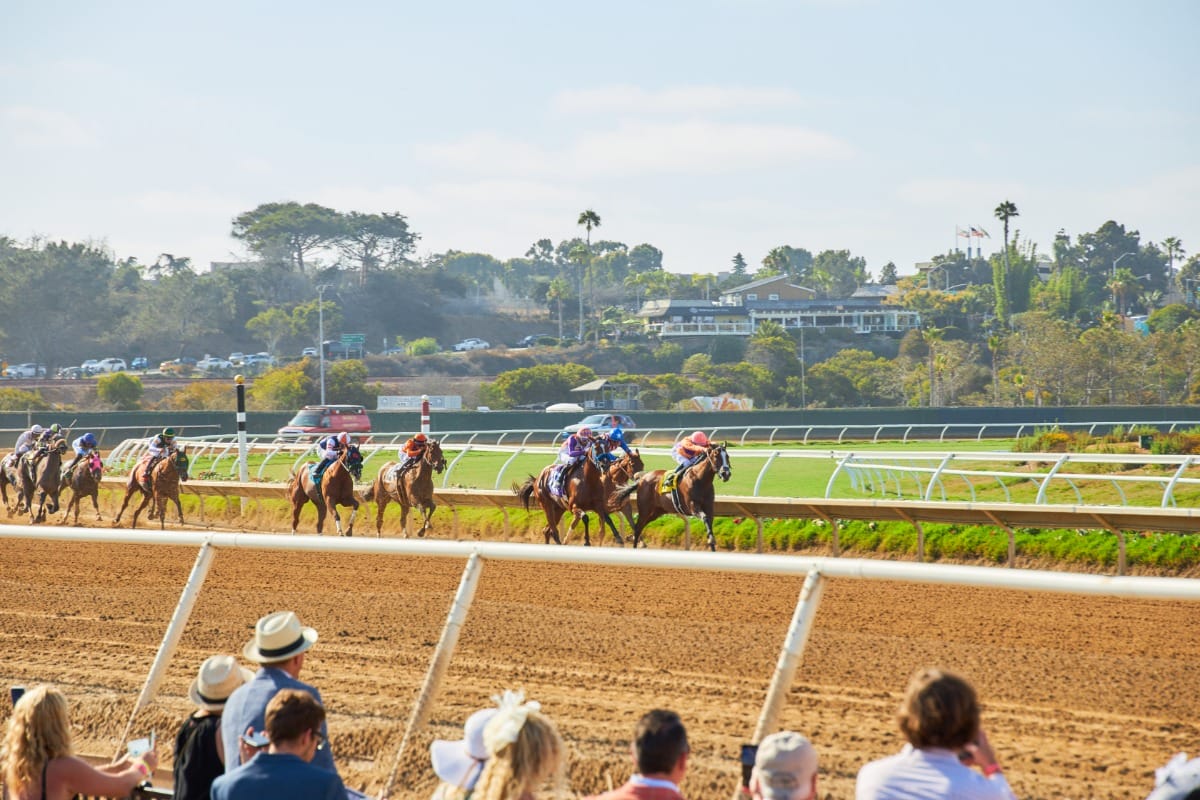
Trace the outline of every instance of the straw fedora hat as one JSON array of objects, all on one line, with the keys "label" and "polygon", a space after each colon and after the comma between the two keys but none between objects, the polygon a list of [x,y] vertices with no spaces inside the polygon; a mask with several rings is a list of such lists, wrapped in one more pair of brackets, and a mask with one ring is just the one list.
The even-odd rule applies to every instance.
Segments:
[{"label": "straw fedora hat", "polygon": [[239,665],[235,656],[222,654],[209,657],[201,664],[197,677],[193,681],[189,690],[189,697],[194,704],[207,711],[221,711],[232,692],[244,683],[253,679],[254,673]]},{"label": "straw fedora hat", "polygon": [[314,628],[303,627],[295,613],[291,611],[282,611],[270,614],[260,619],[256,625],[255,636],[243,647],[243,656],[248,660],[256,663],[267,664],[285,661],[311,648],[319,637]]}]

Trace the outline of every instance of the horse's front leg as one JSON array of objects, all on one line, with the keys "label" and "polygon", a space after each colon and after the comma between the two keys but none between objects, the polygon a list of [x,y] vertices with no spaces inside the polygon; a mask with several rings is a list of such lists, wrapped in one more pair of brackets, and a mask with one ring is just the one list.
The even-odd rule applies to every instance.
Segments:
[{"label": "horse's front leg", "polygon": [[[103,520],[98,503],[98,491],[93,491],[89,496],[92,501],[97,521]],[[77,506],[76,513],[76,523],[78,523],[78,516],[79,510]],[[81,507],[81,502],[79,504]]]},{"label": "horse's front leg", "polygon": [[347,529],[346,536],[351,537],[353,536],[353,529],[354,523],[359,507],[357,499],[352,497],[352,508],[349,519]]},{"label": "horse's front leg", "polygon": [[707,536],[707,544],[710,551],[715,553],[715,537],[713,529],[713,519],[711,511],[700,510],[697,515],[703,523],[705,527]]},{"label": "horse's front leg", "polygon": [[605,524],[611,532],[616,542],[620,546],[624,547],[624,541],[619,532],[611,516],[606,510],[601,513],[602,524],[601,531],[601,543]]},{"label": "horse's front leg", "polygon": [[431,519],[436,507],[432,500],[431,500],[421,507],[422,508],[424,519],[422,526],[418,534],[419,537],[423,537],[426,532],[431,528]]}]

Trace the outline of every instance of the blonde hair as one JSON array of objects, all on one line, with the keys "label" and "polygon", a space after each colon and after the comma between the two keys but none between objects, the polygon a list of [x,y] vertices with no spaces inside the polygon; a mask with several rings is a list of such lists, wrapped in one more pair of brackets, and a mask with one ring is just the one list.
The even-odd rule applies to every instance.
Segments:
[{"label": "blonde hair", "polygon": [[530,711],[514,742],[506,745],[489,757],[472,796],[472,800],[515,800],[526,793],[530,793],[552,776],[561,773],[564,747],[563,741],[554,724],[549,718],[537,711]]},{"label": "blonde hair", "polygon": [[0,760],[3,764],[4,781],[10,792],[15,794],[40,781],[43,767],[50,759],[67,756],[72,754],[67,699],[56,687],[40,685],[24,694],[14,707],[0,751]]}]

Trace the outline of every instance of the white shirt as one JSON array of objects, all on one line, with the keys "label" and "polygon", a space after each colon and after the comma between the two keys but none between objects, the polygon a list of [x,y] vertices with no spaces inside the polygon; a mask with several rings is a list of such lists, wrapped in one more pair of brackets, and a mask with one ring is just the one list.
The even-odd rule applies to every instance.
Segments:
[{"label": "white shirt", "polygon": [[987,778],[976,769],[960,763],[955,753],[939,748],[919,749],[907,744],[899,754],[870,762],[859,770],[856,785],[855,800],[1016,800],[1002,772]]}]

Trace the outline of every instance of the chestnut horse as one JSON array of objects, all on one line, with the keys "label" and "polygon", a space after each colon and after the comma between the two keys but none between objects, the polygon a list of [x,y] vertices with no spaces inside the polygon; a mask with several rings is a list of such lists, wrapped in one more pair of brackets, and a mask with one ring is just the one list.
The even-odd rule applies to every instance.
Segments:
[{"label": "chestnut horse", "polygon": [[390,461],[382,466],[373,485],[365,494],[365,500],[377,503],[377,536],[381,534],[384,512],[389,502],[396,501],[401,507],[400,525],[403,536],[408,538],[407,521],[410,508],[419,508],[423,516],[421,527],[416,534],[422,538],[431,525],[431,517],[436,507],[434,496],[433,473],[442,473],[446,467],[446,461],[438,440],[430,439],[417,463],[400,475],[394,474],[398,463]]},{"label": "chestnut horse", "polygon": [[63,476],[66,488],[72,489],[72,495],[64,510],[63,522],[65,523],[74,508],[74,524],[79,525],[79,515],[83,499],[90,497],[98,520],[102,519],[98,504],[98,494],[103,468],[103,463],[97,450],[91,449],[75,468]]},{"label": "chestnut horse", "polygon": [[134,492],[140,492],[142,496],[141,502],[133,513],[131,528],[136,528],[137,519],[142,510],[151,505],[147,519],[160,519],[160,529],[165,529],[165,516],[167,500],[173,502],[177,510],[180,524],[185,524],[180,499],[180,482],[188,479],[189,460],[184,446],[178,445],[155,464],[151,471],[149,485],[143,483],[144,466],[139,462],[130,473],[121,507],[113,523],[113,527],[117,526]]},{"label": "chestnut horse", "polygon": [[603,475],[605,468],[600,461],[603,451],[601,442],[593,441],[588,444],[586,454],[581,464],[571,468],[564,485],[564,495],[559,497],[551,493],[551,481],[556,464],[549,465],[542,470],[538,479],[531,476],[520,486],[514,486],[513,490],[522,501],[527,512],[532,499],[536,498],[547,518],[547,524],[543,531],[547,545],[553,537],[557,544],[562,544],[558,531],[558,523],[565,512],[583,516],[585,535],[585,545],[590,545],[587,516],[581,513],[589,511],[596,513],[612,532],[616,541],[622,541],[608,512],[609,499],[604,486]]},{"label": "chestnut horse", "polygon": [[[332,512],[338,536],[352,536],[354,523],[359,505],[354,486],[354,481],[361,477],[363,458],[357,445],[348,445],[336,460],[327,467],[318,486],[313,483],[312,468],[315,462],[306,462],[292,477],[288,491],[293,513],[292,533],[296,534],[301,511],[305,504],[311,501],[317,508],[316,532],[322,536],[326,513]],[[341,519],[337,509],[338,505],[352,507],[346,530],[343,534]]]},{"label": "chestnut horse", "polygon": [[[608,511],[610,515],[620,510],[632,531],[634,524],[634,517],[631,502],[627,500],[623,502],[616,498],[617,489],[624,486],[645,469],[639,450],[634,448],[629,455],[623,453],[621,457],[609,464],[603,475],[604,488],[609,499]],[[567,541],[583,514],[576,513],[568,526],[565,536]],[[617,543],[623,546],[625,540],[618,535]],[[601,527],[600,544],[605,530]]]},{"label": "chestnut horse", "polygon": [[728,481],[731,473],[726,443],[709,445],[698,462],[685,469],[679,478],[676,490],[665,494],[659,490],[666,470],[657,470],[645,473],[636,481],[619,490],[615,496],[623,502],[636,492],[638,510],[637,519],[634,525],[634,548],[638,545],[646,525],[664,514],[698,517],[705,525],[709,550],[715,552],[715,537],[713,532],[714,480],[719,475],[723,481]]},{"label": "chestnut horse", "polygon": [[[0,495],[9,516],[17,512],[26,510],[25,499],[26,487],[29,481],[25,467],[21,462],[21,457],[15,454],[11,454],[0,461]],[[7,488],[11,486],[14,490],[14,504],[10,507]]]},{"label": "chestnut horse", "polygon": [[[47,511],[55,514],[59,509],[59,496],[62,485],[61,477],[62,455],[69,447],[62,438],[58,438],[44,449],[41,457],[36,464],[24,467],[25,473],[24,496],[26,507],[30,514],[32,524],[45,520]],[[38,495],[38,505],[35,513],[34,509],[34,495]]]}]

